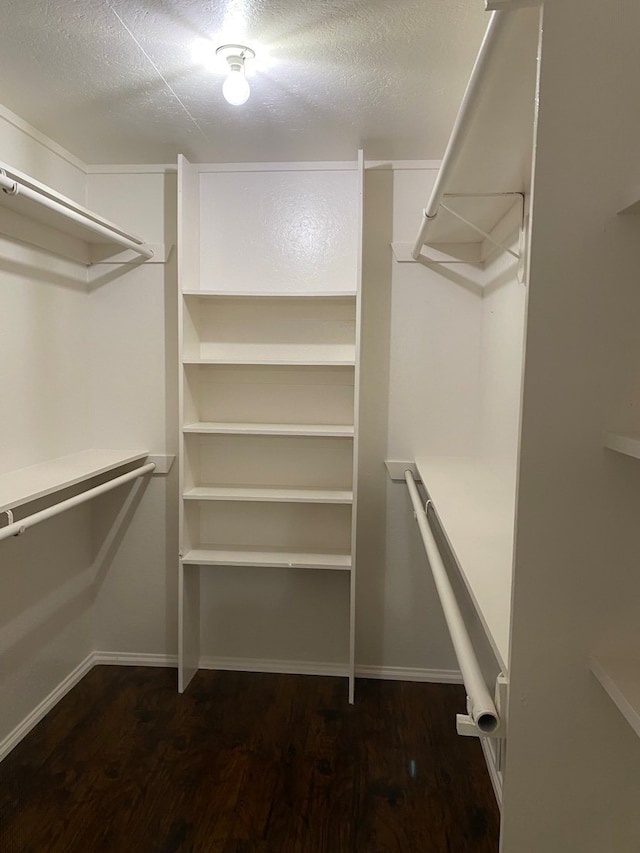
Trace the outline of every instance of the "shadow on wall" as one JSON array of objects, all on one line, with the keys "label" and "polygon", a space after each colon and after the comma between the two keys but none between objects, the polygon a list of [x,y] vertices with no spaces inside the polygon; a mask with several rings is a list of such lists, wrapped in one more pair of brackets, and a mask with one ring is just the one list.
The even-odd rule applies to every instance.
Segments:
[{"label": "shadow on wall", "polygon": [[356,662],[360,664],[379,664],[383,659],[385,614],[386,505],[387,477],[384,463],[387,447],[388,425],[392,259],[391,253],[394,173],[389,169],[365,172],[363,267],[359,439],[358,525],[357,548],[357,636]]},{"label": "shadow on wall", "polygon": [[112,493],[119,496],[117,517],[108,519],[107,530],[99,545],[91,535],[91,502],[72,509],[29,530],[21,537],[4,541],[3,567],[14,579],[3,595],[0,609],[0,670],[3,679],[50,656],[72,659],[76,665],[95,648],[92,633],[91,609],[97,591],[132,518],[144,492],[144,484],[137,480],[134,485],[120,487]]}]

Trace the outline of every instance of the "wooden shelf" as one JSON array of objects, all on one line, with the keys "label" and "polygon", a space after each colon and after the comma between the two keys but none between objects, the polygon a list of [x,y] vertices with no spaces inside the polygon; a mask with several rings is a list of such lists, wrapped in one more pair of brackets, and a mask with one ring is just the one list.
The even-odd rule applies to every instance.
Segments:
[{"label": "wooden shelf", "polygon": [[431,499],[450,547],[458,563],[462,577],[479,614],[491,643],[506,674],[509,657],[509,640],[515,513],[515,471],[501,469],[470,457],[422,457],[415,460],[423,484]]},{"label": "wooden shelf", "polygon": [[[9,178],[26,189],[14,195],[0,191],[0,219],[4,230],[12,237],[40,246],[56,254],[89,264],[106,257],[126,251],[118,238],[122,238],[142,247],[146,245],[144,240],[40,182],[4,163],[0,163],[0,168],[4,170]],[[54,209],[25,193],[34,193],[45,202],[53,201]],[[132,258],[137,256],[131,251]]]},{"label": "wooden shelf", "polygon": [[[445,189],[445,203],[487,233],[492,233],[514,204],[514,198],[499,196],[504,193],[525,193],[529,187],[533,144],[538,41],[539,35],[539,8],[523,9],[506,19],[483,72],[483,83],[478,96],[469,111],[467,131],[462,140]],[[441,207],[428,231],[427,244],[477,244],[483,241],[482,236]]]},{"label": "wooden shelf", "polygon": [[219,344],[203,345],[199,357],[185,357],[182,364],[227,364],[250,365],[351,366],[355,366],[355,345],[289,345],[283,344],[279,345],[239,344]]},{"label": "wooden shelf", "polygon": [[604,447],[611,450],[626,455],[640,459],[640,436],[636,435],[626,434],[607,433],[604,438]]},{"label": "wooden shelf", "polygon": [[0,476],[0,512],[58,492],[120,467],[146,458],[148,451],[100,450],[87,450],[7,473]]},{"label": "wooden shelf", "polygon": [[246,423],[206,422],[184,424],[183,432],[198,434],[223,434],[256,435],[300,436],[321,437],[337,437],[354,438],[354,426],[338,424],[308,424]]},{"label": "wooden shelf", "polygon": [[240,548],[204,547],[188,551],[182,558],[183,565],[214,565],[243,566],[314,569],[345,571],[351,571],[351,556],[349,552],[337,551],[307,551],[303,552],[276,550],[277,549],[248,550]]},{"label": "wooden shelf", "polygon": [[590,665],[591,670],[619,710],[638,736],[640,736],[640,651],[629,651],[625,650],[618,655],[614,654],[599,655],[591,658]]},{"label": "wooden shelf", "polygon": [[212,291],[193,289],[186,289],[182,291],[183,296],[190,298],[215,299],[270,299],[282,300],[287,299],[338,299],[353,300],[356,296],[355,291],[336,290],[306,291]]},{"label": "wooden shelf", "polygon": [[353,492],[346,490],[318,489],[304,488],[289,488],[285,487],[271,488],[248,486],[198,486],[185,491],[182,497],[186,500],[237,501],[312,503],[352,504],[353,500]]}]

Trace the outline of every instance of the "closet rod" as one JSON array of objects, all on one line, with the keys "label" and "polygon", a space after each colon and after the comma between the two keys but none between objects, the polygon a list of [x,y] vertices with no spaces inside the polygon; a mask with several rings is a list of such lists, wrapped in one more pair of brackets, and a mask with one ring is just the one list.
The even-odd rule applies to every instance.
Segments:
[{"label": "closet rod", "polygon": [[135,252],[146,259],[151,259],[154,255],[154,251],[144,244],[122,234],[118,231],[96,221],[86,214],[72,208],[9,177],[3,168],[0,172],[0,188],[8,196],[21,196],[57,213],[61,216],[82,226],[95,234],[106,238],[110,241]]},{"label": "closet rod", "polygon": [[405,476],[414,511],[439,597],[467,693],[467,710],[480,734],[487,735],[494,734],[500,725],[500,719],[493,700],[488,690],[444,565],[411,471],[407,469]]},{"label": "closet rod", "polygon": [[438,214],[447,183],[461,153],[469,125],[473,119],[482,91],[485,73],[493,54],[494,48],[508,17],[508,12],[500,11],[493,11],[464,95],[428,204],[424,209],[422,222],[411,255],[414,260],[418,260],[422,248],[426,241],[426,235],[430,224]]},{"label": "closet rod", "polygon": [[[48,519],[132,480],[154,471],[156,467],[155,463],[148,463],[100,485],[79,494],[18,521],[13,522],[0,530],[0,541],[13,536],[21,535],[27,529],[39,523]],[[10,512],[5,510],[5,514],[11,516]]]}]

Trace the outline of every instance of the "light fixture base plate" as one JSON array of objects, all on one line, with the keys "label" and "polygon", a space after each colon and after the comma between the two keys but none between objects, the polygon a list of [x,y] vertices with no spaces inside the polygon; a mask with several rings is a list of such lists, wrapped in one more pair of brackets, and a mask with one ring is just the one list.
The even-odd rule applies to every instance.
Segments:
[{"label": "light fixture base plate", "polygon": [[228,60],[231,57],[240,57],[244,60],[251,60],[255,58],[255,51],[247,46],[239,44],[225,44],[218,47],[215,51],[216,55]]}]

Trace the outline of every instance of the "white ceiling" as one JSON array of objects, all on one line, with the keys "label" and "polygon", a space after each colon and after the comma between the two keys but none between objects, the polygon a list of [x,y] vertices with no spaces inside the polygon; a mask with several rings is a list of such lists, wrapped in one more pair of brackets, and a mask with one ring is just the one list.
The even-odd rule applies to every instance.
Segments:
[{"label": "white ceiling", "polygon": [[[481,0],[152,0],[3,0],[0,33],[0,102],[88,163],[172,163],[179,152],[198,162],[353,159],[359,146],[370,159],[433,159],[441,157],[488,19]],[[193,63],[190,45],[201,37],[212,37],[217,44],[237,40],[256,49],[257,63],[269,57],[269,66],[253,75],[251,99],[242,107],[229,106],[221,97],[222,78]]]}]

